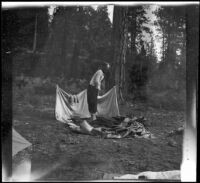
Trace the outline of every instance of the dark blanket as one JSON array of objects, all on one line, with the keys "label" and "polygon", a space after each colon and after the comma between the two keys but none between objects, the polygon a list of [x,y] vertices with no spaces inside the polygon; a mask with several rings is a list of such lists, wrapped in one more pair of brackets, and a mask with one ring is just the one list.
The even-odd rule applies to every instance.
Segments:
[{"label": "dark blanket", "polygon": [[[100,135],[105,138],[117,138],[136,137],[142,137],[149,138],[151,137],[151,133],[145,128],[144,123],[146,119],[143,117],[138,118],[134,117],[134,118],[123,117],[109,118],[101,117],[97,117],[97,120],[93,121],[92,121],[85,119],[83,120],[85,120],[94,128],[92,133],[90,134],[96,135]],[[78,123],[80,123],[80,118],[77,123],[77,119],[73,119],[73,122],[77,124]]]}]

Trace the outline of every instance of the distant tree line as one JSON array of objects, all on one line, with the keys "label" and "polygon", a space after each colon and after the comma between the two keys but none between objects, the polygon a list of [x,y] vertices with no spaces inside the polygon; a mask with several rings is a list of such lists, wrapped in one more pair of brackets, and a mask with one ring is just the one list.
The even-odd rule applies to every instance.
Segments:
[{"label": "distant tree line", "polygon": [[[66,79],[75,78],[84,79],[89,79],[101,61],[106,61],[113,65],[107,85],[107,90],[115,84],[119,85],[119,93],[122,99],[122,93],[132,93],[136,97],[145,97],[148,88],[152,88],[158,90],[174,89],[175,90],[183,90],[186,86],[186,54],[187,50],[186,43],[186,30],[187,28],[186,19],[188,12],[185,6],[167,7],[160,7],[154,12],[158,19],[154,23],[160,33],[156,38],[162,41],[161,53],[162,57],[160,62],[158,62],[153,32],[146,26],[149,22],[146,16],[146,11],[152,6],[139,6],[127,7],[115,6],[113,14],[113,23],[111,23],[106,6],[100,6],[95,10],[91,7],[76,6],[72,7],[57,7],[54,12],[52,21],[49,21],[48,7],[40,8],[25,8],[6,10],[2,11],[3,19],[3,29],[2,38],[3,52],[6,53],[10,51],[13,57],[13,75],[19,75],[22,73],[26,75],[42,77],[53,77],[58,76]],[[149,35],[150,40],[144,40],[143,37],[144,32]],[[198,13],[198,6],[196,6],[197,11]]]}]

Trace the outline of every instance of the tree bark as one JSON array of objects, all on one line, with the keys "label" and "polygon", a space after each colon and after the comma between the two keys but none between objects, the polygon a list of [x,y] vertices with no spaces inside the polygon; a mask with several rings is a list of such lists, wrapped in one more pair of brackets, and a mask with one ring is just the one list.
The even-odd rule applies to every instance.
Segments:
[{"label": "tree bark", "polygon": [[162,58],[163,56],[162,60],[165,61],[165,43],[164,38],[165,40],[164,33],[163,31],[163,36],[162,45],[163,43],[162,47],[163,45],[162,52]]},{"label": "tree bark", "polygon": [[113,62],[114,68],[112,73],[114,77],[114,84],[115,84],[117,88],[117,92],[119,99],[119,101],[124,101],[123,94],[122,94],[124,86],[125,86],[125,71],[126,55],[128,38],[127,19],[127,14],[128,10],[127,7],[121,7],[116,6],[115,8],[114,6],[113,28]]},{"label": "tree bark", "polygon": [[70,71],[71,69],[71,77],[76,78],[80,77],[79,76],[79,70],[78,72],[79,63],[80,47],[80,40],[79,40],[75,42],[74,47],[73,54],[71,62]]},{"label": "tree bark", "polygon": [[132,19],[130,27],[131,25],[131,52],[132,58],[135,58],[136,54],[136,48],[135,44],[136,34],[136,25],[137,27],[136,20],[136,9],[135,7],[131,7],[131,11]]},{"label": "tree bark", "polygon": [[62,42],[61,55],[61,73],[59,74],[66,76],[67,76],[67,73],[69,72],[65,71],[67,69],[65,68],[66,62],[65,64],[66,60],[66,34],[67,20],[66,21],[67,17],[65,15],[64,19],[64,23],[63,38]]},{"label": "tree bark", "polygon": [[37,15],[36,13],[35,21],[35,25],[34,34],[33,47],[33,51],[31,52],[35,53],[36,49],[37,39]]}]

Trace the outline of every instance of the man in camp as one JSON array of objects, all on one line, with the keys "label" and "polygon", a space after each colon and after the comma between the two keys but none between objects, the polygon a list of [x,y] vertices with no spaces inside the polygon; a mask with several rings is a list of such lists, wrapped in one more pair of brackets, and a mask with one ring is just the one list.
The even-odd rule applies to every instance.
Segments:
[{"label": "man in camp", "polygon": [[98,68],[98,69],[91,79],[87,89],[87,96],[88,108],[91,115],[92,120],[96,120],[97,106],[97,98],[101,89],[101,84],[104,78],[104,74],[105,74],[109,71],[110,67],[109,63],[105,62]]}]

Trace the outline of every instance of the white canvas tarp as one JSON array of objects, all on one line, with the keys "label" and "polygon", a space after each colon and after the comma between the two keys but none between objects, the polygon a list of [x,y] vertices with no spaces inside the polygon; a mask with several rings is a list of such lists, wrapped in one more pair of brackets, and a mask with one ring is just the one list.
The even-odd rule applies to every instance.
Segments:
[{"label": "white canvas tarp", "polygon": [[135,181],[140,179],[140,180],[144,182],[144,180],[173,180],[180,181],[181,179],[181,171],[179,170],[170,170],[168,171],[163,171],[157,172],[149,171],[143,172],[136,174],[124,174],[126,175],[109,174],[105,173],[103,177],[103,180],[131,180]]},{"label": "white canvas tarp", "polygon": [[[63,90],[57,85],[56,92],[56,98],[55,115],[57,120],[63,122],[69,122],[70,119],[74,116],[78,116],[84,118],[89,118],[90,114],[88,109],[87,98],[87,89],[84,90],[76,95],[77,99],[78,102],[70,102],[69,99],[71,95],[67,93]],[[116,88],[115,86],[105,94],[102,96],[98,96],[97,109],[98,111],[97,116],[111,117],[120,116],[119,111],[117,99]]]},{"label": "white canvas tarp", "polygon": [[125,179],[125,180],[132,179],[139,179],[141,177],[147,179],[151,179],[158,180],[156,179],[163,180],[180,180],[180,170],[174,170],[170,171],[166,171],[158,172],[154,172],[150,171],[142,172],[136,175],[132,174],[128,174],[120,176],[117,176],[112,179],[122,179],[120,180]]},{"label": "white canvas tarp", "polygon": [[19,151],[21,151],[26,148],[32,145],[32,144],[23,137],[17,132],[16,131],[15,129],[12,129],[12,156],[16,155]]}]

